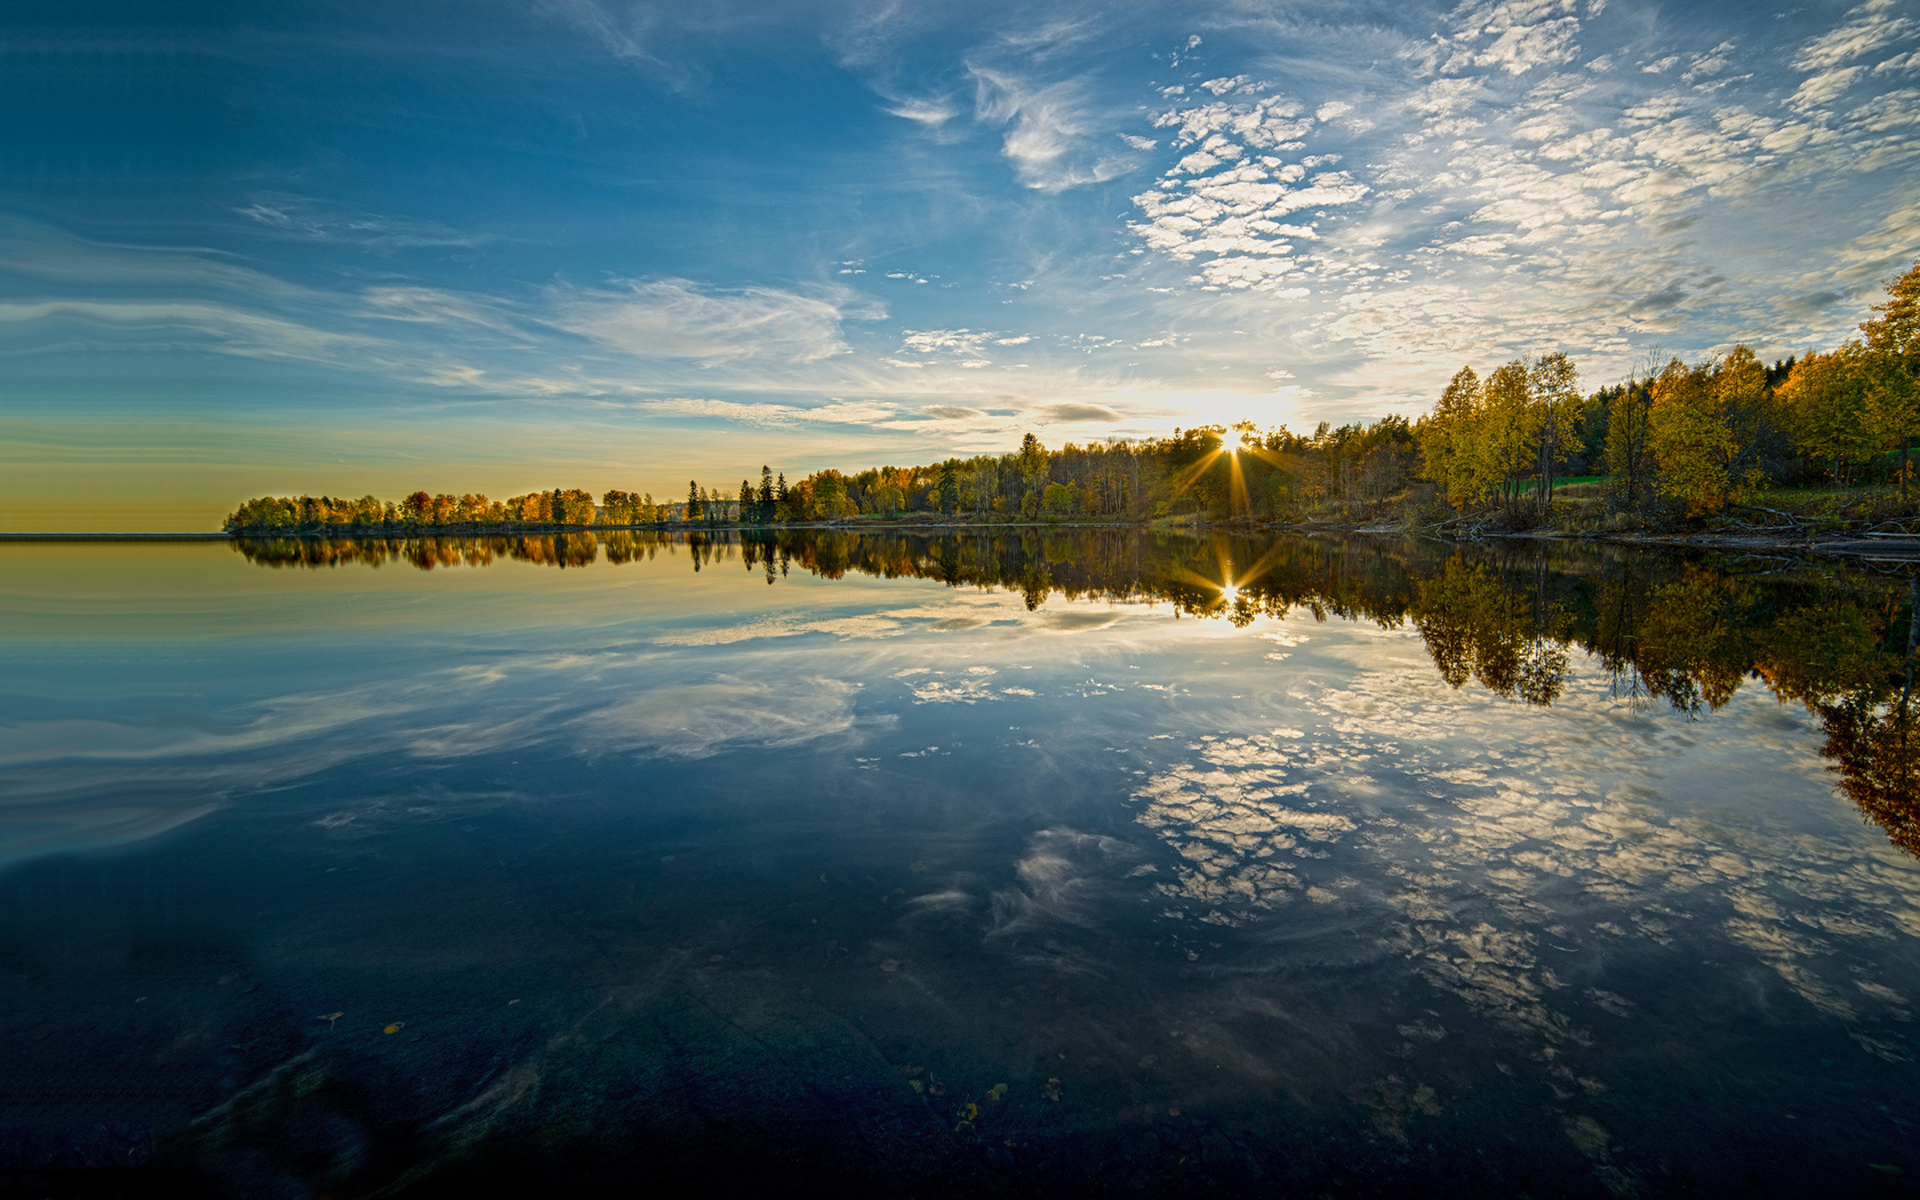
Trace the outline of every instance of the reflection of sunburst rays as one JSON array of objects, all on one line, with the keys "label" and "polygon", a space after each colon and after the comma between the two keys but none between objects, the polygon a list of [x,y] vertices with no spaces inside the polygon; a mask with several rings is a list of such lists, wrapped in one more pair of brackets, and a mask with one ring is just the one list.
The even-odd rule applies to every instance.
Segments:
[{"label": "reflection of sunburst rays", "polygon": [[1256,599],[1248,589],[1274,567],[1284,548],[1277,544],[1271,546],[1251,564],[1237,568],[1232,556],[1232,544],[1224,537],[1215,537],[1209,545],[1218,570],[1210,576],[1188,567],[1175,564],[1168,569],[1170,575],[1201,590],[1217,593],[1223,605],[1245,610],[1250,616],[1256,609]]},{"label": "reflection of sunburst rays", "polygon": [[1272,545],[1257,559],[1250,565],[1242,568],[1237,574],[1236,582],[1241,589],[1257,581],[1272,569],[1282,554],[1284,547],[1277,542]]}]

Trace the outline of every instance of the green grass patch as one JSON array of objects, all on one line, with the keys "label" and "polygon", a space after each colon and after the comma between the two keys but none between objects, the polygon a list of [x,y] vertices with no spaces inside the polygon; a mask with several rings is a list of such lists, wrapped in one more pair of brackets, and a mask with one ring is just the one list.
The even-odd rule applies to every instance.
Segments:
[{"label": "green grass patch", "polygon": [[[1605,483],[1609,477],[1604,475],[1558,477],[1555,481],[1555,489],[1556,493],[1563,487]],[[1527,494],[1537,489],[1539,485],[1538,480],[1529,479],[1520,483],[1520,494]]]}]

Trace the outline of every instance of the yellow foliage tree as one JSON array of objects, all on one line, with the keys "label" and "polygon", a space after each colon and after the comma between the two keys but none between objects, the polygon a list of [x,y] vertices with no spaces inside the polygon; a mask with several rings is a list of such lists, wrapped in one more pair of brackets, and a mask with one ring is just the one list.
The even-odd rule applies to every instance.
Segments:
[{"label": "yellow foliage tree", "polygon": [[1479,378],[1471,367],[1464,367],[1452,378],[1431,415],[1421,421],[1415,432],[1423,457],[1425,477],[1440,484],[1452,506],[1461,509],[1481,499],[1488,487],[1477,448],[1480,421],[1481,393]]},{"label": "yellow foliage tree", "polygon": [[1532,404],[1536,411],[1535,455],[1540,479],[1539,501],[1542,514],[1547,512],[1552,502],[1556,470],[1573,454],[1584,418],[1583,399],[1577,388],[1577,368],[1565,353],[1557,352],[1541,358],[1529,371]]},{"label": "yellow foliage tree", "polygon": [[1879,439],[1868,423],[1866,386],[1869,363],[1866,350],[1858,341],[1850,341],[1837,350],[1826,354],[1810,352],[1798,361],[1776,395],[1791,425],[1795,450],[1813,460],[1827,463],[1835,479],[1847,479],[1852,464],[1873,452]]},{"label": "yellow foliage tree", "polygon": [[1913,440],[1920,435],[1920,260],[1903,275],[1886,285],[1887,301],[1872,307],[1877,315],[1861,324],[1867,350],[1865,412],[1866,422],[1883,448],[1898,444],[1902,452],[1901,487],[1905,495],[1911,482],[1910,453]]},{"label": "yellow foliage tree", "polygon": [[1689,515],[1720,510],[1743,489],[1731,470],[1741,448],[1732,427],[1726,393],[1720,386],[1715,363],[1688,366],[1675,357],[1654,381],[1649,416],[1649,441],[1666,491],[1685,502]]},{"label": "yellow foliage tree", "polygon": [[1497,487],[1507,507],[1512,508],[1519,495],[1520,483],[1533,467],[1537,443],[1544,416],[1538,405],[1534,405],[1532,382],[1526,362],[1516,359],[1496,369],[1486,380],[1482,390],[1477,458],[1483,478]]}]

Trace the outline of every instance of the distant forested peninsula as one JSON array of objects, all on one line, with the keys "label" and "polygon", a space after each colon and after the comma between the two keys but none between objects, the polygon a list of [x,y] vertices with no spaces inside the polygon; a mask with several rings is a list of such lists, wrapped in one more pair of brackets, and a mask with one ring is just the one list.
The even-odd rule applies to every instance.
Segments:
[{"label": "distant forested peninsula", "polygon": [[1627,380],[1583,393],[1574,361],[1563,352],[1507,362],[1484,373],[1462,367],[1427,415],[1317,428],[1310,435],[1244,422],[1175,431],[1167,437],[1045,447],[1030,432],[1013,452],[846,473],[828,468],[791,483],[766,466],[733,489],[690,481],[684,498],[560,488],[495,501],[481,494],[413,493],[403,498],[261,497],[245,502],[224,521],[230,533],[394,536],[413,532],[482,533],[614,528],[897,523],[1321,524],[1515,532],[1539,528],[1591,534],[1699,528],[1804,532],[1889,523],[1906,533],[1918,499],[1910,448],[1920,432],[1920,261],[1887,286],[1856,340],[1766,365],[1745,344],[1701,362],[1651,359]]}]

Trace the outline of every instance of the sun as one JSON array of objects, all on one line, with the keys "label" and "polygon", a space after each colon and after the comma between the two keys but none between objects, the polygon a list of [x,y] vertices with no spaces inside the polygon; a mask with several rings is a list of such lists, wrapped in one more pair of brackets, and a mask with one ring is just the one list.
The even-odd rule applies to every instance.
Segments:
[{"label": "sun", "polygon": [[1224,601],[1230,604],[1236,601],[1240,593],[1238,588],[1230,582],[1222,585],[1221,592]]}]

